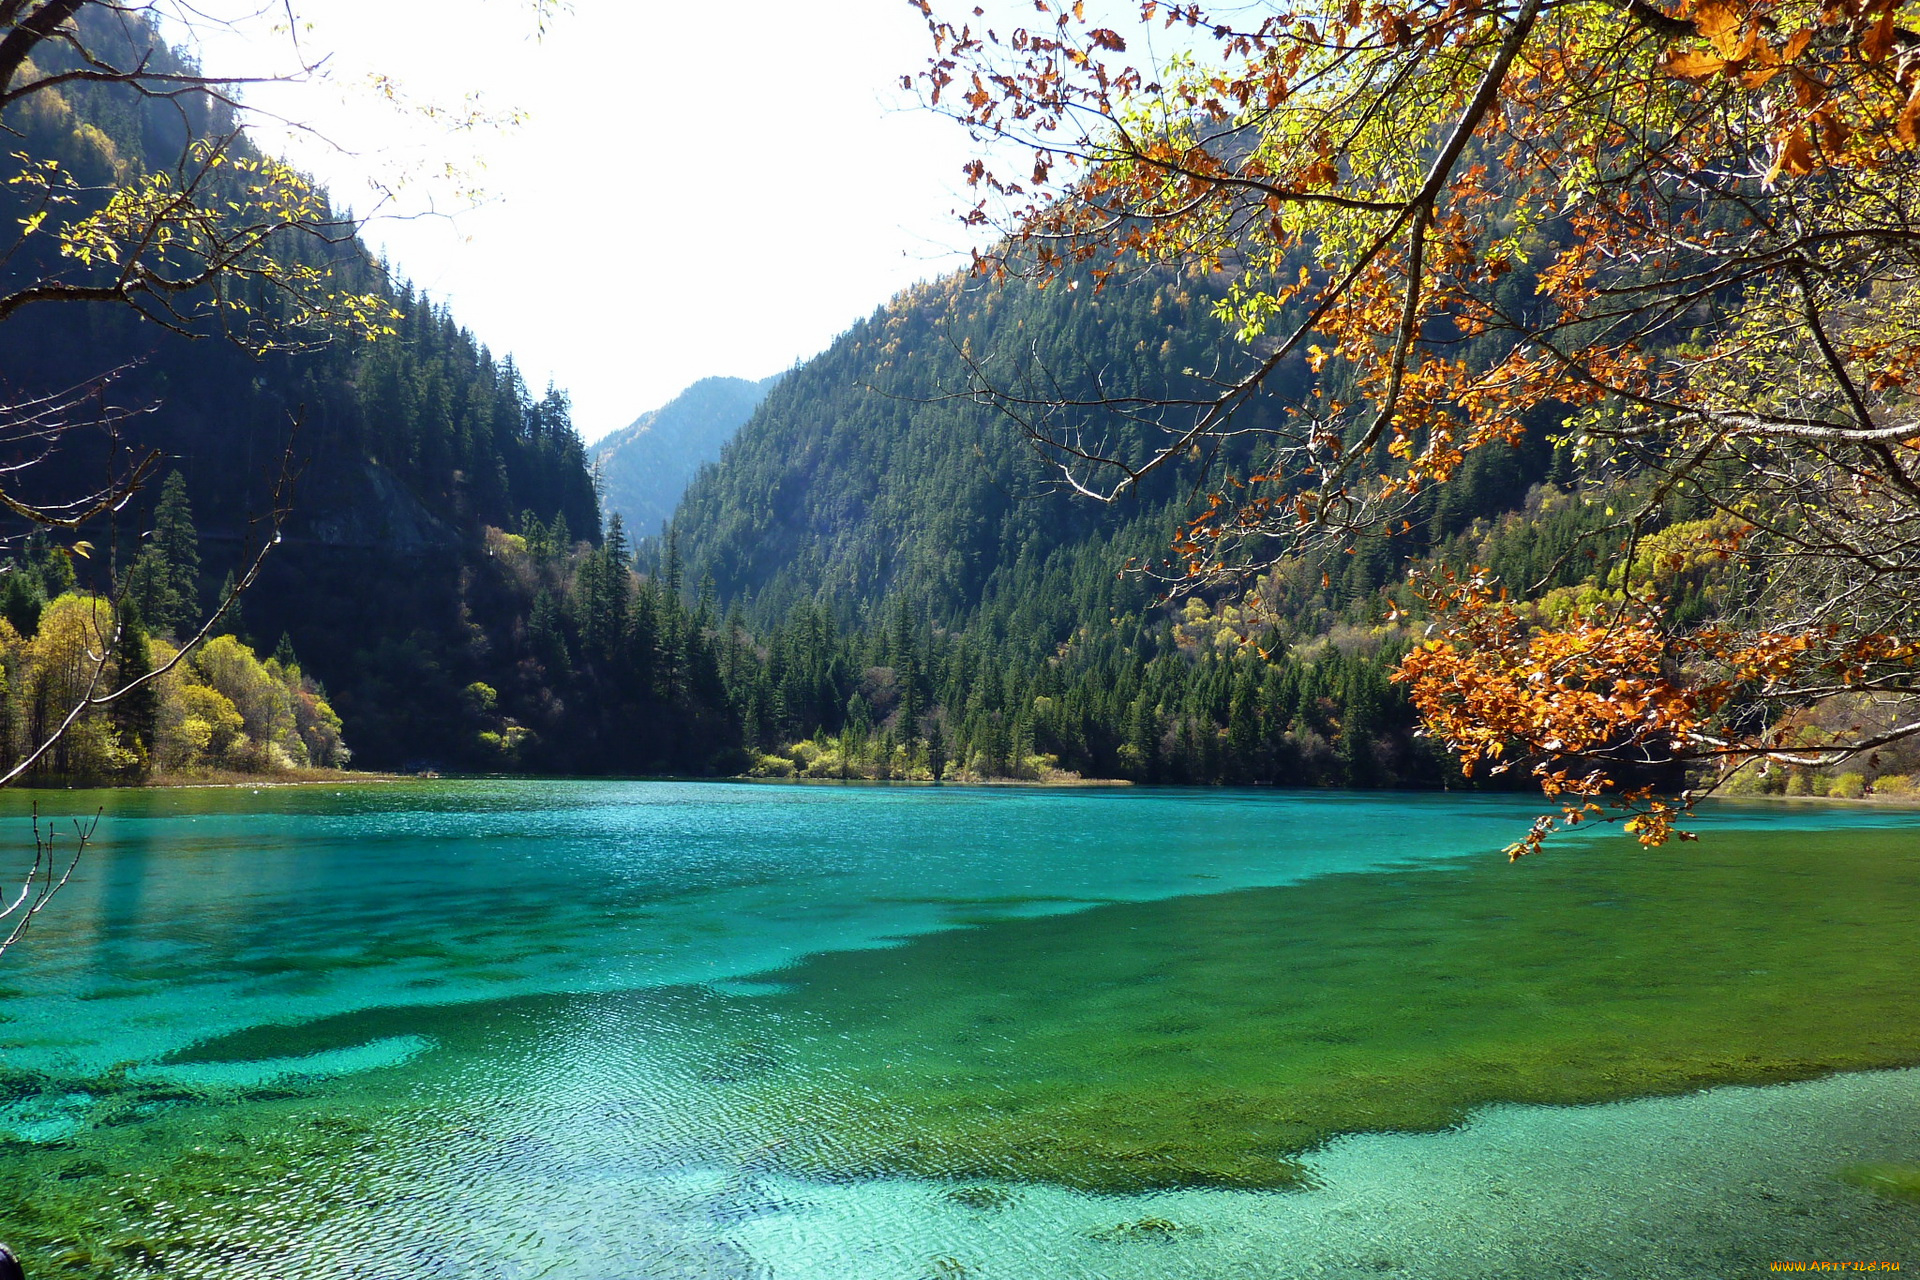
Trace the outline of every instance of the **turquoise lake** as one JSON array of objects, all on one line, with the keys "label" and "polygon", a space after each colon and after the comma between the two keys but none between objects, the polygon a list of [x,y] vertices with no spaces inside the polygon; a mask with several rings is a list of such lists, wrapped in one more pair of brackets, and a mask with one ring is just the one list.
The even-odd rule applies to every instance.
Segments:
[{"label": "turquoise lake", "polygon": [[1448,796],[520,781],[0,796],[0,831],[25,844],[26,812],[106,815],[80,873],[0,967],[0,1233],[40,1276],[758,1278],[767,1280],[1760,1275],[1777,1260],[1920,1260],[1920,1205],[1863,1190],[1857,1168],[1920,1162],[1920,811],[1820,806],[1715,807],[1699,844],[1648,852],[1614,833],[1566,840],[1512,867],[1498,854],[1537,809],[1524,800]]}]

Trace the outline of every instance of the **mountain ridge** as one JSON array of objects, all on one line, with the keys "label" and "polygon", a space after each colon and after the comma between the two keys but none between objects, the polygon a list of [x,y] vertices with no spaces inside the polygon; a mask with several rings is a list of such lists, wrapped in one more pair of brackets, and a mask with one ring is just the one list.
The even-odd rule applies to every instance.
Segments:
[{"label": "mountain ridge", "polygon": [[590,459],[599,484],[603,508],[608,515],[618,513],[635,536],[651,536],[670,518],[684,491],[702,466],[718,459],[721,451],[784,374],[776,374],[757,380],[723,376],[700,378],[662,405],[638,416],[633,422],[590,446]]}]

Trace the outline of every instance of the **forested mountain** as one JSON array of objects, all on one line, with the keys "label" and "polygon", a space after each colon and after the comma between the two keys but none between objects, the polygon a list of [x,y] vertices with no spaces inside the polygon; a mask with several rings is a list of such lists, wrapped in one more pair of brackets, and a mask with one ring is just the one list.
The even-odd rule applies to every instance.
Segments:
[{"label": "forested mountain", "polygon": [[[694,580],[710,575],[722,602],[742,602],[753,623],[777,622],[797,603],[824,604],[843,627],[871,622],[896,595],[941,624],[960,623],[991,597],[1011,605],[1035,601],[1033,576],[1053,578],[1054,622],[1067,624],[1101,612],[1119,560],[1164,549],[1179,483],[1171,482],[1120,512],[1110,512],[1052,493],[1009,419],[966,400],[969,353],[1034,344],[1037,359],[1049,369],[1102,370],[1110,385],[1174,389],[1181,369],[1205,358],[1214,327],[1205,319],[1207,299],[1178,288],[1157,291],[1140,307],[1118,299],[1078,310],[1059,292],[997,286],[954,275],[903,294],[781,382],[712,468],[691,486],[671,525]],[[1094,567],[1097,599],[1075,600],[1059,579],[1071,561]],[[1092,537],[1120,542],[1083,559],[1078,554]]]},{"label": "forested mountain", "polygon": [[685,489],[702,465],[717,459],[724,445],[747,419],[780,375],[756,381],[727,377],[702,378],[657,409],[651,410],[592,446],[592,463],[599,482],[602,507],[608,514],[619,513],[629,530],[644,535],[655,533],[672,514]]},{"label": "forested mountain", "polygon": [[[487,530],[534,528],[588,548],[600,541],[600,517],[585,454],[562,391],[532,392],[507,358],[497,358],[443,308],[394,278],[355,241],[281,237],[274,252],[311,258],[340,290],[375,295],[392,311],[391,334],[265,344],[239,344],[213,328],[186,334],[114,303],[37,304],[0,326],[0,370],[7,402],[18,406],[113,374],[48,452],[34,421],[10,428],[0,447],[33,498],[55,500],[94,489],[110,458],[158,450],[163,466],[110,527],[85,531],[97,548],[90,557],[52,549],[77,587],[104,590],[125,572],[154,516],[161,474],[181,474],[197,520],[199,553],[175,631],[198,625],[259,536],[283,466],[296,472],[290,516],[257,584],[243,597],[240,626],[267,647],[288,634],[309,678],[325,683],[361,764],[469,766],[519,758],[480,741],[479,733],[512,730],[515,709],[546,728],[558,704],[528,646],[537,593],[491,555]],[[80,78],[16,103],[4,120],[22,139],[0,163],[0,179],[19,176],[30,154],[73,174],[84,190],[178,165],[189,136],[220,136],[230,127],[218,106],[192,93],[161,100]],[[141,22],[129,18],[88,33],[97,47],[165,71],[186,65]],[[56,244],[7,258],[8,284],[62,270]],[[31,184],[0,184],[0,215],[10,224],[34,214]],[[257,289],[244,323],[270,328],[284,303],[272,290]],[[638,713],[626,730],[640,744],[682,733],[678,715],[664,728]],[[686,753],[676,747],[640,758],[679,764]],[[43,576],[16,551],[19,581]],[[69,216],[87,213],[84,193]]]},{"label": "forested mountain", "polygon": [[[1287,561],[1262,580],[1252,601],[1233,595],[1162,604],[1157,581],[1121,569],[1163,561],[1197,490],[1250,454],[1197,456],[1109,506],[1062,492],[1008,415],[966,393],[982,378],[1005,388],[1031,384],[1065,400],[1190,395],[1232,342],[1212,313],[1220,283],[1203,277],[1139,277],[1096,292],[1088,279],[1038,287],[956,275],[906,292],[782,382],[682,501],[668,537],[690,580],[708,582],[716,602],[770,637],[766,687],[749,694],[748,733],[763,749],[816,733],[826,739],[790,758],[798,771],[927,770],[927,750],[986,772],[1040,773],[1047,761],[1083,773],[1153,780],[1438,785],[1443,765],[1413,734],[1413,714],[1386,675],[1408,641],[1384,616],[1409,555],[1434,553],[1482,518],[1524,506],[1531,487],[1552,477],[1556,455],[1542,442],[1488,452],[1428,499],[1420,523],[1394,542],[1378,538],[1333,563]],[[1088,409],[1085,437],[1117,452],[1144,429],[1111,412]],[[1249,430],[1273,419],[1305,376],[1301,365],[1240,415]],[[1525,519],[1498,553],[1540,562],[1557,533]],[[836,635],[865,636],[830,654]]]}]

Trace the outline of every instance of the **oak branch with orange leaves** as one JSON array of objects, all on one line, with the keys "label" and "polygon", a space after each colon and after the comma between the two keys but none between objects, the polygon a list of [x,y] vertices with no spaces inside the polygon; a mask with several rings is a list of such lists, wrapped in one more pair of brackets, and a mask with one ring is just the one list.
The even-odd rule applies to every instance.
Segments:
[{"label": "oak branch with orange leaves", "polygon": [[[1920,562],[1920,37],[1898,0],[1309,0],[1224,10],[1150,0],[1121,17],[1042,0],[1005,25],[978,8],[959,20],[920,0],[935,50],[918,82],[925,97],[989,145],[967,174],[980,198],[969,219],[1003,233],[981,272],[1090,276],[1098,288],[1157,271],[1208,273],[1238,344],[1196,397],[1103,406],[1153,429],[1144,448],[1118,452],[1081,428],[1099,402],[1068,403],[983,380],[968,392],[1016,416],[1068,487],[1111,502],[1175,461],[1257,430],[1255,461],[1226,477],[1176,545],[1178,587],[1212,589],[1282,557],[1403,528],[1422,491],[1447,482],[1474,452],[1548,430],[1622,501],[1591,589],[1570,602],[1462,567],[1415,566],[1422,638],[1399,672],[1431,731],[1473,768],[1526,766],[1564,806],[1512,850],[1529,853],[1552,828],[1600,815],[1603,796],[1648,844],[1665,841],[1696,792],[1665,796],[1642,781],[1649,766],[1686,767],[1701,791],[1745,764],[1826,764],[1920,735],[1920,622],[1909,593]],[[1711,566],[1726,586],[1708,617],[1677,615],[1661,557]],[[1306,366],[1309,390],[1273,412],[1276,372]],[[1817,705],[1849,707],[1846,726],[1811,734],[1801,715]],[[1706,514],[1675,532],[1676,508]]]}]

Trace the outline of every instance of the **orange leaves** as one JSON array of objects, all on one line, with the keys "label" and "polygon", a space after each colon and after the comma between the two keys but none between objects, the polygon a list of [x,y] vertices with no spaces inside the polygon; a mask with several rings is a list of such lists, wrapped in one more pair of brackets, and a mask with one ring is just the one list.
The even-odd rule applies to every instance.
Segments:
[{"label": "orange leaves", "polygon": [[[1609,756],[1636,749],[1666,752],[1699,729],[1703,709],[1664,676],[1671,654],[1655,616],[1623,609],[1608,616],[1575,616],[1567,625],[1552,629],[1531,627],[1488,579],[1476,578],[1464,583],[1426,584],[1426,600],[1440,618],[1434,637],[1408,655],[1394,679],[1410,685],[1410,697],[1433,732],[1460,754],[1466,772],[1480,761],[1513,755],[1550,759]],[[1597,794],[1610,780],[1597,771],[1575,780],[1542,764],[1534,770],[1549,790]]]},{"label": "orange leaves", "polygon": [[1770,185],[1784,172],[1795,176],[1803,176],[1814,171],[1813,145],[1807,129],[1801,128],[1792,131],[1780,142],[1772,165],[1765,178]]},{"label": "orange leaves", "polygon": [[[1526,762],[1546,796],[1612,797],[1613,806],[1633,815],[1625,828],[1647,846],[1692,837],[1674,827],[1688,803],[1661,798],[1652,786],[1629,776],[1638,767],[1713,757],[1746,758],[1792,752],[1746,711],[1753,697],[1784,689],[1859,688],[1878,676],[1920,668],[1920,638],[1887,633],[1844,635],[1835,627],[1744,634],[1716,627],[1678,629],[1655,607],[1619,599],[1590,606],[1551,626],[1538,624],[1481,571],[1464,580],[1444,572],[1415,578],[1415,590],[1435,617],[1427,638],[1404,659],[1392,679],[1405,684],[1430,733],[1457,752],[1467,773],[1486,762],[1498,772]],[[1537,850],[1545,836],[1597,809],[1589,802],[1541,822],[1508,852],[1517,857]],[[1740,530],[1727,541],[1734,548],[1750,531]]]},{"label": "orange leaves", "polygon": [[1695,8],[1692,21],[1700,36],[1708,40],[1722,56],[1730,60],[1742,56],[1748,42],[1741,37],[1748,29],[1748,14],[1745,6],[1726,0],[1706,0]]},{"label": "orange leaves", "polygon": [[[1393,678],[1409,685],[1409,695],[1431,732],[1457,752],[1467,773],[1482,761],[1498,761],[1497,771],[1526,760],[1546,795],[1598,796],[1614,788],[1621,764],[1669,759],[1696,741],[1718,705],[1713,694],[1676,681],[1679,652],[1657,613],[1623,604],[1576,614],[1560,627],[1536,627],[1482,574],[1463,582],[1446,575],[1419,581],[1417,589],[1437,617],[1431,638],[1408,655]],[[1672,830],[1657,801],[1635,829],[1645,843],[1660,843]],[[1509,851],[1515,857],[1534,851],[1556,824],[1550,819]],[[1570,807],[1562,824],[1576,822],[1594,806]],[[1645,802],[1652,794],[1642,789],[1629,799]],[[1573,761],[1588,762],[1578,772],[1568,766]]]},{"label": "orange leaves", "polygon": [[[1643,841],[1670,839],[1676,811],[1627,770],[1747,751],[1755,722],[1795,696],[1919,661],[1912,635],[1868,643],[1784,628],[1779,617],[1813,617],[1835,593],[1809,583],[1810,604],[1740,619],[1741,634],[1680,626],[1675,617],[1729,620],[1799,589],[1793,527],[1844,507],[1870,532],[1908,518],[1912,493],[1871,479],[1890,448],[1911,481],[1913,445],[1886,440],[1920,386],[1920,302],[1908,255],[1920,202],[1920,34],[1902,30],[1899,0],[1642,0],[1610,14],[1551,5],[1531,24],[1485,1],[1338,0],[1326,5],[1240,7],[1218,20],[1193,4],[1148,0],[1142,16],[1185,24],[1199,55],[1182,66],[1124,66],[1131,29],[1092,26],[1069,0],[1044,0],[1036,27],[997,44],[992,33],[947,26],[923,85],[953,87],[945,107],[1021,166],[999,179],[978,161],[967,172],[982,199],[1004,198],[1013,248],[993,251],[994,266],[1099,283],[1140,263],[1211,276],[1240,347],[1194,363],[1218,379],[1194,399],[1111,406],[1150,441],[1179,440],[1181,458],[1244,433],[1274,453],[1220,464],[1252,470],[1183,530],[1173,552],[1187,574],[1211,579],[1283,546],[1313,546],[1329,564],[1352,536],[1371,536],[1487,446],[1561,431],[1574,460],[1636,495],[1693,493],[1766,527],[1752,541],[1661,547],[1656,515],[1623,563],[1533,610],[1483,582],[1432,584],[1433,631],[1401,671],[1431,730],[1475,765],[1530,768],[1550,796],[1625,798]],[[1072,480],[1112,464],[1122,491],[1159,462],[1153,442],[1122,459],[1057,449]],[[1737,572],[1766,578],[1765,589],[1722,590]],[[1503,77],[1489,72],[1509,37],[1518,53]],[[1234,417],[1259,398],[1277,412]],[[1548,827],[1591,816],[1575,805]]]},{"label": "orange leaves", "polygon": [[1330,158],[1322,156],[1300,171],[1299,182],[1302,189],[1325,188],[1333,186],[1339,180],[1339,170]]},{"label": "orange leaves", "polygon": [[1698,50],[1678,51],[1670,57],[1664,65],[1668,74],[1685,79],[1702,79],[1719,74],[1729,66],[1729,60],[1710,52]]},{"label": "orange leaves", "polygon": [[[1883,166],[1891,149],[1914,149],[1920,117],[1920,65],[1894,55],[1902,42],[1915,43],[1920,34],[1902,31],[1898,19],[1901,0],[1829,0],[1821,6],[1816,26],[1804,25],[1808,16],[1778,0],[1705,0],[1692,11],[1691,24],[1706,47],[1675,49],[1661,64],[1668,76],[1705,87],[1711,82],[1756,95],[1750,107],[1760,119],[1771,119],[1772,152],[1768,183],[1844,167],[1873,168]],[[1778,96],[1777,85],[1784,82],[1791,92]]]},{"label": "orange leaves", "polygon": [[1887,0],[1882,4],[1879,18],[1860,40],[1859,47],[1861,56],[1869,63],[1879,63],[1884,61],[1894,47],[1894,27],[1897,5],[1893,0]]},{"label": "orange leaves", "polygon": [[1915,128],[1916,120],[1920,120],[1920,87],[1916,87],[1908,98],[1895,122],[1895,136],[1906,147],[1913,148],[1917,145]]},{"label": "orange leaves", "polygon": [[1763,38],[1761,4],[1751,7],[1736,0],[1705,0],[1694,8],[1691,21],[1698,35],[1707,42],[1711,50],[1680,50],[1669,56],[1664,66],[1668,74],[1685,79],[1701,79],[1731,70],[1742,71],[1750,59],[1757,59],[1764,66],[1772,65],[1780,60]]}]

